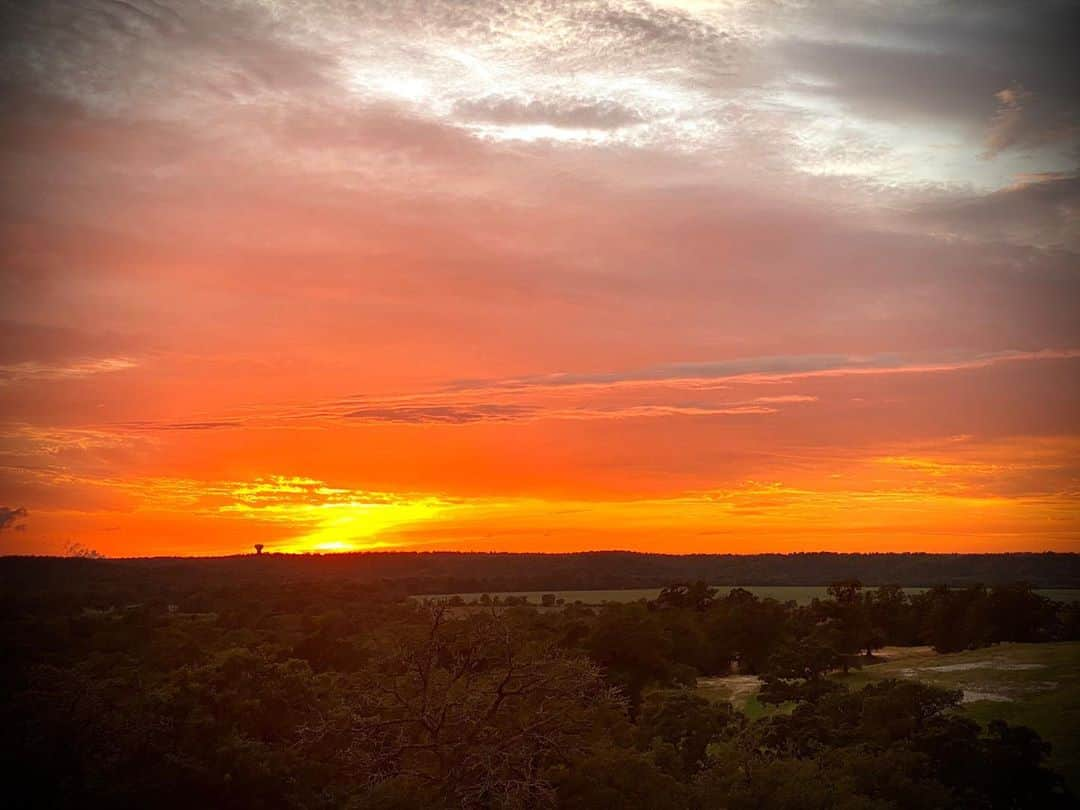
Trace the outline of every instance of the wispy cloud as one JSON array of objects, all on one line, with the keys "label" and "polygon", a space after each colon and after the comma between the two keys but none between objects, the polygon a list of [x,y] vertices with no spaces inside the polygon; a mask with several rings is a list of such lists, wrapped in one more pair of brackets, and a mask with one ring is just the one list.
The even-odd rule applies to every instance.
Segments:
[{"label": "wispy cloud", "polygon": [[[81,439],[92,438],[97,432],[141,433],[287,427],[336,422],[345,424],[466,425],[480,423],[521,423],[548,420],[611,420],[683,417],[730,417],[777,414],[785,408],[818,402],[819,396],[800,393],[754,396],[731,396],[732,387],[795,383],[802,380],[891,375],[948,374],[1000,365],[1065,360],[1080,357],[1080,349],[967,353],[955,352],[923,357],[889,354],[859,356],[837,355],[795,355],[754,357],[712,362],[674,363],[610,372],[562,372],[522,377],[457,381],[444,388],[406,394],[349,397],[322,402],[280,406],[252,404],[240,412],[182,421],[142,420],[99,426]],[[619,399],[606,404],[597,396],[602,391]],[[698,399],[686,402],[688,394]]]},{"label": "wispy cloud", "polygon": [[91,358],[60,363],[45,363],[30,361],[4,365],[0,365],[0,385],[39,381],[58,381],[79,379],[95,375],[119,372],[135,368],[139,365],[138,361],[129,357],[105,357],[103,358]]},{"label": "wispy cloud", "polygon": [[921,358],[897,354],[853,355],[792,355],[755,357],[713,362],[674,363],[616,372],[582,373],[568,372],[498,380],[465,380],[455,384],[460,390],[545,388],[607,386],[681,382],[693,385],[700,382],[729,381],[770,383],[810,378],[868,375],[940,373],[980,368],[1001,363],[1026,362],[1080,357],[1080,349],[1017,351],[970,354],[953,353]]}]

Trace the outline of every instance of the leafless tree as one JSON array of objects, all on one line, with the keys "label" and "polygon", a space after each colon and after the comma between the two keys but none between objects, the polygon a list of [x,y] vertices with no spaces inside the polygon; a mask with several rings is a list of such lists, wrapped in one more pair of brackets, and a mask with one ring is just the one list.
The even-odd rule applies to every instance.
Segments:
[{"label": "leafless tree", "polygon": [[506,617],[491,611],[454,618],[448,605],[426,604],[429,619],[423,635],[405,641],[383,661],[363,703],[353,715],[348,759],[359,775],[373,782],[395,777],[408,777],[464,807],[534,808],[552,805],[553,795],[543,773],[551,763],[580,752],[596,734],[599,717],[621,717],[625,708],[618,694],[605,684],[598,669],[588,661],[553,647],[523,643]]}]

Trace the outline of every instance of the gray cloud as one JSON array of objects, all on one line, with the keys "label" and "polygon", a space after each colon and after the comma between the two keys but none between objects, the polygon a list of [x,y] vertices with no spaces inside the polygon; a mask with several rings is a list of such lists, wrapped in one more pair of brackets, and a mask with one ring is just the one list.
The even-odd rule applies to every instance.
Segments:
[{"label": "gray cloud", "polygon": [[24,521],[28,514],[27,510],[23,507],[12,507],[0,506],[0,531],[9,530],[21,530],[25,529],[25,525]]},{"label": "gray cloud", "polygon": [[147,107],[169,103],[177,110],[186,110],[201,100],[236,101],[262,93],[304,91],[326,86],[333,59],[322,50],[296,45],[272,14],[254,4],[194,4],[162,2],[93,0],[66,2],[12,4],[7,7],[0,61],[13,81],[34,85],[103,113],[145,112]]},{"label": "gray cloud", "polygon": [[461,405],[419,404],[415,405],[403,404],[382,404],[365,407],[354,408],[340,414],[341,418],[366,422],[382,422],[412,424],[464,424],[476,422],[501,421],[510,421],[528,417],[535,414],[535,409],[526,406],[512,405]]},{"label": "gray cloud", "polygon": [[[888,355],[866,358],[854,358],[841,355],[793,355],[785,356],[745,358],[719,362],[671,363],[642,369],[589,374],[563,373],[537,376],[505,381],[500,385],[553,387],[636,382],[656,382],[692,379],[720,380],[751,375],[789,375],[845,369],[900,368],[903,362],[898,356]],[[470,382],[464,381],[462,387],[470,387]]]},{"label": "gray cloud", "polygon": [[789,397],[761,397],[749,401],[713,404],[701,402],[664,404],[645,401],[639,404],[605,407],[591,407],[585,404],[555,405],[534,404],[478,405],[405,405],[390,403],[383,406],[354,410],[342,414],[340,418],[371,423],[428,424],[467,424],[483,422],[514,422],[543,420],[609,420],[678,417],[702,417],[764,415],[777,413],[782,406],[803,404],[816,401],[815,397],[794,395]]},{"label": "gray cloud", "polygon": [[454,385],[457,390],[500,388],[560,387],[705,380],[716,381],[759,378],[771,381],[806,377],[869,373],[901,373],[950,371],[1002,363],[1080,356],[1080,349],[1066,349],[1061,351],[1029,352],[1010,351],[980,354],[942,353],[922,358],[908,357],[896,354],[878,354],[866,356],[831,355],[789,355],[746,358],[715,362],[671,363],[625,371],[592,373],[562,373],[498,380],[462,380]]},{"label": "gray cloud", "polygon": [[836,2],[807,4],[784,33],[768,44],[781,81],[796,76],[793,87],[801,93],[835,102],[848,114],[897,125],[960,129],[989,157],[1005,149],[1059,144],[1066,153],[1077,141],[1080,118],[1080,76],[1074,67],[1075,32],[1080,26],[1080,5],[1056,0],[1029,2],[965,2],[947,3],[882,3]]},{"label": "gray cloud", "polygon": [[993,116],[986,138],[986,149],[983,158],[992,158],[1005,149],[1017,143],[1022,138],[1025,122],[1025,108],[1031,100],[1031,93],[1018,83],[997,92],[995,96],[998,102],[998,107]]},{"label": "gray cloud", "polygon": [[937,230],[978,239],[1011,241],[1047,248],[1080,252],[1080,175],[1052,173],[1022,178],[1015,186],[984,195],[955,195],[923,205],[911,212],[912,219],[920,224]]},{"label": "gray cloud", "polygon": [[246,426],[248,423],[241,419],[231,419],[173,422],[161,422],[141,421],[121,423],[115,426],[124,431],[202,431],[238,428]]},{"label": "gray cloud", "polygon": [[[355,165],[355,149],[400,150],[435,161],[465,146],[446,132],[528,124],[607,131],[613,144],[695,150],[757,148],[764,137],[801,170],[822,157],[856,168],[883,147],[861,132],[834,130],[831,145],[810,144],[802,136],[821,110],[799,108],[780,121],[772,113],[786,91],[834,101],[848,114],[899,124],[961,121],[970,131],[975,153],[994,109],[994,94],[1017,83],[1031,94],[1020,115],[1001,112],[985,151],[1074,139],[1080,87],[1068,60],[1070,23],[1080,21],[1075,5],[1062,2],[881,4],[834,2],[779,7],[763,1],[712,12],[663,8],[645,2],[597,0],[456,3],[452,2],[277,4],[246,2],[208,5],[136,0],[10,5],[0,61],[19,97],[33,91],[83,107],[101,117],[183,125],[205,139],[244,137],[260,150],[267,136],[283,136],[272,158],[292,162],[298,144]],[[401,120],[378,120],[394,107]],[[517,134],[503,130],[492,137],[511,139]]]}]

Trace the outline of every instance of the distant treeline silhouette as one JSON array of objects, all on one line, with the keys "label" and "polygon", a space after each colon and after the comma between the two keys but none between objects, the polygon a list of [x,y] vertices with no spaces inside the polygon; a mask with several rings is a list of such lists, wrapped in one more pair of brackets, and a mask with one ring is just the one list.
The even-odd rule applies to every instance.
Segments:
[{"label": "distant treeline silhouette", "polygon": [[1025,582],[1037,588],[1080,587],[1080,555],[1067,553],[959,554],[896,553],[865,554],[815,553],[737,555],[725,554],[669,555],[612,551],[562,554],[423,552],[372,552],[317,555],[274,554],[271,549],[260,554],[210,558],[137,558],[96,560],[25,557],[0,558],[0,583],[6,588],[32,588],[53,583],[81,584],[91,589],[134,578],[149,585],[188,582],[296,582],[331,579],[393,583],[402,593],[421,594],[590,589],[658,588],[676,581],[705,581],[714,585],[763,585],[822,586],[835,581],[855,579],[869,586],[895,584],[907,587]]}]

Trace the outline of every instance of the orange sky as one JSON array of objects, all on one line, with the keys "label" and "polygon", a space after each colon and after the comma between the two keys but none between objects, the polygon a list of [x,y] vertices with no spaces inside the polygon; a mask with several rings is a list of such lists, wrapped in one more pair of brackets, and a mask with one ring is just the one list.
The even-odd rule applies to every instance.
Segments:
[{"label": "orange sky", "polygon": [[242,553],[258,541],[277,551],[395,548],[557,551],[618,548],[667,552],[1080,550],[1080,301],[1076,89],[1048,57],[1067,26],[1001,7],[989,15],[953,5],[904,6],[701,2],[426,3],[399,16],[374,4],[232,4],[25,4],[4,36],[3,204],[0,208],[0,554],[63,554],[80,547],[111,556]]}]

